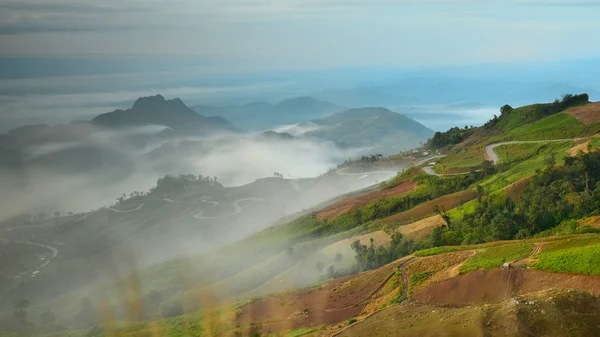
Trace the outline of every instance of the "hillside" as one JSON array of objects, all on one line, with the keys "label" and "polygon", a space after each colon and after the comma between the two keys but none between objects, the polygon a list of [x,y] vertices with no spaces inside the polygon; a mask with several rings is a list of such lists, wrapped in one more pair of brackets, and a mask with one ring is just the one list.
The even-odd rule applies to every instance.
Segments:
[{"label": "hillside", "polygon": [[[573,104],[566,98],[553,103],[511,109],[485,126],[465,129],[454,128],[435,137],[422,150],[440,150],[437,155],[402,153],[386,158],[374,156],[344,163],[319,179],[291,181],[275,178],[259,181],[253,186],[225,190],[215,185],[211,191],[206,187],[144,201],[141,207],[137,199],[119,206],[119,217],[131,217],[138,228],[174,217],[204,219],[226,214],[210,230],[226,230],[232,219],[245,223],[255,214],[283,208],[285,199],[294,205],[301,190],[310,198],[330,190],[333,183],[343,186],[369,179],[383,182],[369,187],[316,203],[263,229],[242,234],[229,244],[188,257],[172,259],[136,269],[128,276],[118,278],[118,291],[113,282],[93,284],[91,291],[81,288],[30,308],[36,315],[53,306],[61,322],[79,322],[73,314],[81,310],[78,301],[85,297],[111,319],[90,329],[95,319],[89,318],[79,335],[167,336],[181,334],[222,336],[233,330],[240,335],[342,336],[394,335],[399,329],[409,335],[437,335],[447,333],[470,336],[572,335],[585,336],[598,334],[597,297],[600,292],[600,230],[597,225],[600,212],[600,159],[596,103],[578,101]],[[356,120],[382,127],[377,120],[395,117],[383,109],[355,110],[314,122],[325,128],[357,127]],[[154,212],[134,220],[135,213],[147,203]],[[233,203],[234,219],[219,208],[226,203]],[[273,192],[286,184],[289,196],[278,195]],[[101,231],[105,240],[114,236]],[[159,211],[168,208],[170,216]]]},{"label": "hillside", "polygon": [[321,101],[310,97],[298,97],[285,100],[275,104],[264,102],[255,102],[242,105],[218,107],[198,105],[191,107],[198,113],[209,116],[219,116],[231,121],[235,121],[236,125],[244,129],[261,131],[283,125],[304,122],[344,110],[345,108],[325,101]]},{"label": "hillside", "polygon": [[312,121],[322,128],[305,133],[305,137],[315,137],[333,141],[343,147],[368,148],[371,153],[394,154],[415,147],[420,143],[432,136],[433,132],[421,124],[409,118],[383,108],[362,108],[343,111],[322,119]]}]

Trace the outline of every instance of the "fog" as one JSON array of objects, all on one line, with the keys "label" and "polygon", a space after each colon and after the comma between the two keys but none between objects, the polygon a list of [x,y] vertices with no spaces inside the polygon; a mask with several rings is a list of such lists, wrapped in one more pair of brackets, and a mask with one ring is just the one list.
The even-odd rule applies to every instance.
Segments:
[{"label": "fog", "polygon": [[[14,265],[18,260],[9,261],[0,284],[0,298],[8,304],[23,298],[45,310],[49,302],[61,304],[52,310],[71,326],[84,328],[99,321],[99,316],[77,314],[82,299],[90,299],[98,311],[98,289],[104,289],[115,302],[116,315],[124,318],[121,296],[112,285],[133,275],[144,278],[141,292],[147,293],[152,271],[163,263],[178,263],[176,259],[195,259],[193,264],[181,271],[198,286],[236,275],[228,264],[241,270],[257,265],[264,269],[264,277],[281,272],[296,263],[280,252],[282,242],[270,247],[250,247],[240,256],[237,251],[231,258],[210,254],[266,228],[278,225],[314,211],[312,207],[342,194],[367,187],[390,178],[409,165],[381,169],[381,173],[338,173],[335,166],[347,159],[356,157],[363,149],[341,149],[332,142],[299,137],[290,139],[252,134],[225,134],[206,137],[183,137],[165,134],[166,126],[157,125],[108,129],[83,123],[66,126],[28,128],[0,138],[3,148],[19,154],[14,161],[3,162],[0,173],[0,216],[3,220],[0,235],[11,249],[35,248],[39,250],[28,265]],[[190,173],[196,175],[183,185],[157,185],[157,179],[168,174],[175,176]],[[179,302],[179,292],[186,289],[183,282],[156,285],[166,299],[172,296]],[[241,296],[236,278],[213,290],[217,296]],[[317,272],[302,269],[305,275],[301,282],[305,284],[318,280]],[[176,314],[180,309],[165,308],[165,315]],[[0,307],[0,311],[11,309],[9,304]],[[73,301],[65,295],[74,291]],[[263,255],[273,248],[269,259]],[[215,279],[205,275],[220,275]]]},{"label": "fog", "polygon": [[[32,144],[23,148],[24,159],[22,168],[9,171],[14,180],[20,176],[24,183],[18,188],[2,190],[2,205],[0,213],[4,219],[24,212],[34,214],[41,211],[50,212],[83,212],[112,204],[117,196],[134,191],[147,191],[155,184],[157,179],[166,174],[174,175],[192,173],[216,178],[224,186],[241,186],[261,178],[272,177],[275,172],[280,173],[286,178],[298,179],[319,176],[354,154],[352,150],[342,150],[330,142],[303,139],[277,140],[246,136],[228,136],[199,139],[189,138],[171,139],[151,138],[166,128],[159,125],[121,130],[90,130],[90,134],[82,136],[79,140]],[[142,136],[149,137],[142,142],[135,141]],[[83,153],[93,158],[80,158]],[[70,163],[64,163],[62,159],[68,159]],[[92,160],[94,165],[89,165],[88,160]]]}]

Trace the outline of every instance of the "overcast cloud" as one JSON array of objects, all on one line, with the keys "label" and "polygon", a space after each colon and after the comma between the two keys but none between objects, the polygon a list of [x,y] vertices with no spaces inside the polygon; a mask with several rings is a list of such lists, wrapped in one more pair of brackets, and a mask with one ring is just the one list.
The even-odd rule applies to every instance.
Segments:
[{"label": "overcast cloud", "polygon": [[60,0],[33,1],[0,0],[0,56],[26,56],[147,55],[185,55],[189,57],[229,58],[234,63],[243,61],[249,69],[315,67],[337,65],[438,65],[561,59],[582,56],[599,56],[600,48],[591,42],[600,31],[600,8],[597,1],[536,1],[406,0],[301,0],[243,0],[118,1]]}]

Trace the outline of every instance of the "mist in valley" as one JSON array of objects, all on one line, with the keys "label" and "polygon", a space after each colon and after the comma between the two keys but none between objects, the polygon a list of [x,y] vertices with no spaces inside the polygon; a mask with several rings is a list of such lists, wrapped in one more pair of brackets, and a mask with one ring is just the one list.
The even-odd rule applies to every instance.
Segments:
[{"label": "mist in valley", "polygon": [[[7,155],[2,165],[0,203],[2,250],[0,257],[3,264],[0,298],[5,305],[0,308],[8,317],[13,303],[25,298],[31,304],[30,313],[37,315],[49,310],[70,328],[84,328],[101,321],[102,297],[111,298],[115,317],[127,318],[127,305],[118,285],[140,277],[140,296],[160,292],[163,315],[176,315],[182,311],[183,292],[208,286],[217,298],[245,298],[243,294],[260,285],[239,287],[240,282],[255,282],[262,279],[245,276],[236,279],[237,272],[256,266],[266,276],[273,276],[299,263],[286,252],[296,246],[292,242],[252,245],[233,252],[231,256],[219,252],[229,251],[238,242],[268,228],[275,228],[301,215],[310,214],[315,206],[344,194],[381,183],[411,165],[398,163],[391,167],[356,169],[349,173],[337,168],[344,160],[357,158],[368,150],[364,148],[342,148],[332,141],[303,136],[304,132],[280,133],[217,132],[203,137],[179,135],[170,126],[154,124],[140,126],[106,127],[87,122],[77,122],[63,125],[23,127],[0,136],[0,144]],[[172,278],[153,286],[153,271],[166,264],[178,266]],[[320,273],[311,268],[303,268],[305,286],[319,279]],[[280,126],[272,129],[282,132],[295,126]]]}]

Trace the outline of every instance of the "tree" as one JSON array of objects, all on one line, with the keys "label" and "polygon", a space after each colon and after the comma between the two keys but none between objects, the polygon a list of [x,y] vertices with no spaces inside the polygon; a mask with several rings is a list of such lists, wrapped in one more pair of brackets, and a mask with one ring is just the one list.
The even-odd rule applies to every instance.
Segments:
[{"label": "tree", "polygon": [[54,215],[56,218],[60,217],[60,212],[56,211],[54,214]]},{"label": "tree", "polygon": [[13,317],[17,320],[23,324],[27,324],[27,313],[26,309],[27,309],[29,305],[29,301],[25,300],[21,300],[16,302],[15,301],[14,306]]},{"label": "tree", "polygon": [[330,265],[327,269],[327,277],[330,278],[334,278],[335,276],[335,267],[332,265]]},{"label": "tree", "polygon": [[484,174],[486,176],[493,172],[493,164],[492,162],[488,160],[484,160],[484,161],[482,164],[481,169]]},{"label": "tree", "polygon": [[477,189],[476,187],[477,193],[477,199],[480,204],[482,200],[482,199],[485,194],[485,190],[481,185],[477,185]]},{"label": "tree", "polygon": [[510,113],[513,109],[510,105],[506,104],[505,105],[501,107],[500,112],[501,112],[501,116],[505,116]]},{"label": "tree", "polygon": [[556,164],[556,156],[554,152],[552,152],[545,158],[544,159],[544,163],[547,167],[548,169],[552,169]]}]

